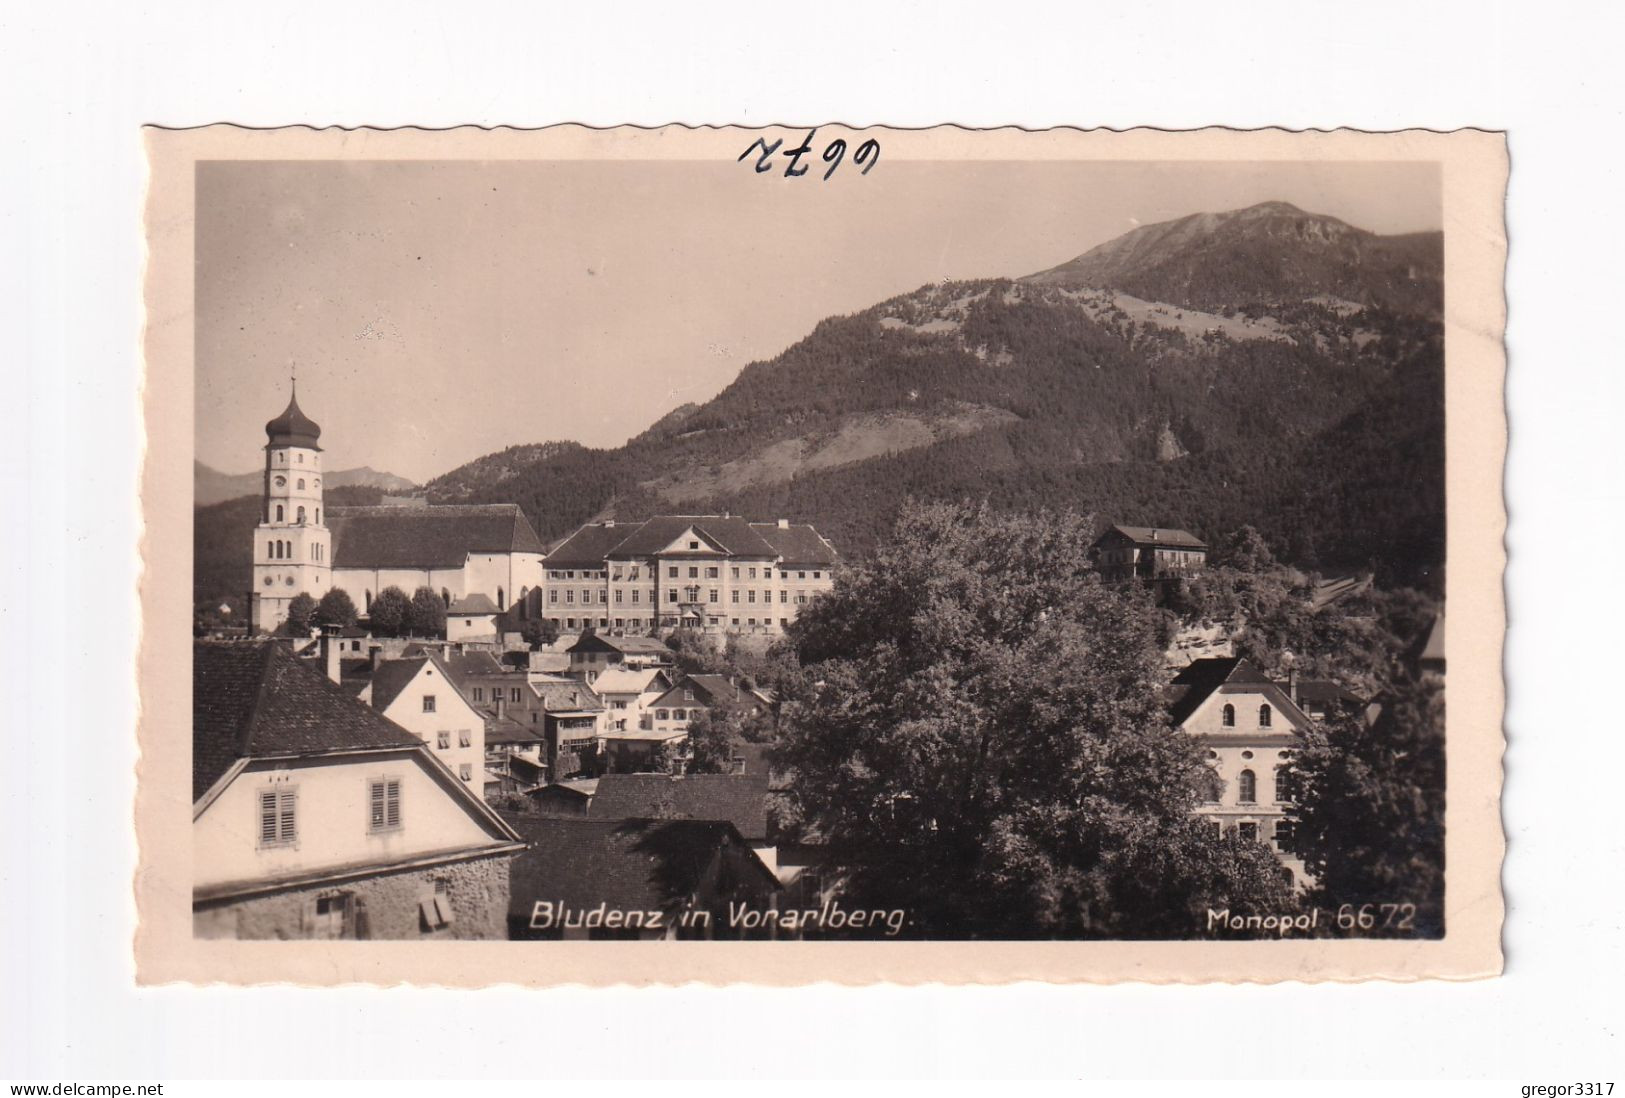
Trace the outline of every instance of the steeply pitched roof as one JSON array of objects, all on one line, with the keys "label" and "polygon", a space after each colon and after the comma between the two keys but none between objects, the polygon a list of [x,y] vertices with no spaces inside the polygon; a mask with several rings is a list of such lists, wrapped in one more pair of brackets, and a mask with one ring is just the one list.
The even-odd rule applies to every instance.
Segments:
[{"label": "steeply pitched roof", "polygon": [[[725,676],[716,674],[695,674],[684,677],[653,704],[666,705],[700,704],[712,708],[749,710],[766,707],[766,703],[761,697],[730,682]],[[692,691],[696,697],[691,700],[686,696],[685,691]]]},{"label": "steeply pitched roof", "polygon": [[600,696],[610,694],[640,694],[653,689],[663,689],[669,686],[669,682],[660,668],[631,669],[620,666],[615,666],[599,674],[593,682],[593,688]]},{"label": "steeply pitched roof", "polygon": [[345,749],[420,746],[420,740],[354,697],[293,654],[287,645],[274,641],[195,644],[193,660],[193,799],[201,797],[239,758],[316,754]]},{"label": "steeply pitched roof", "polygon": [[626,655],[655,655],[669,659],[673,657],[673,651],[656,637],[640,636],[610,636],[593,633],[581,636],[566,652],[616,651]]},{"label": "steeply pitched roof", "polygon": [[[730,845],[741,846],[739,835],[726,822],[690,820],[581,818],[507,815],[506,820],[529,844],[529,849],[512,862],[510,914],[528,920],[537,900],[560,903],[575,911],[591,910],[605,903],[610,910],[635,911],[682,909],[705,883],[706,875],[720,853]],[[755,877],[735,883],[744,895],[769,894],[778,884],[754,857],[740,863],[756,862]]]},{"label": "steeply pitched roof", "polygon": [[663,774],[603,774],[588,813],[594,819],[638,818],[726,820],[748,841],[764,841],[768,830],[767,779],[765,775],[727,775],[707,774],[676,777]]},{"label": "steeply pitched roof", "polygon": [[472,676],[511,675],[518,681],[522,679],[522,675],[514,672],[500,662],[491,652],[483,650],[454,651],[449,655],[438,656],[438,662],[442,665],[444,672],[460,690],[464,690]]},{"label": "steeply pitched roof", "polygon": [[381,661],[372,674],[373,688],[371,698],[373,707],[381,712],[389,707],[407,685],[414,679],[429,660],[427,656],[423,657]]},{"label": "steeply pitched roof", "polygon": [[691,528],[702,538],[711,542],[729,555],[770,558],[776,555],[771,545],[758,534],[745,519],[731,516],[703,516],[663,515],[653,517],[642,524],[606,555],[612,558],[648,557],[665,549]]},{"label": "steeply pitched roof", "polygon": [[366,507],[329,507],[326,520],[332,534],[332,561],[334,568],[460,568],[470,554],[521,552],[543,554],[545,548],[519,506],[512,504],[486,505],[436,505],[414,508],[380,506]]},{"label": "steeply pitched roof", "polygon": [[1214,693],[1228,686],[1250,688],[1270,695],[1276,705],[1305,723],[1309,718],[1290,699],[1285,690],[1244,657],[1199,658],[1180,671],[1172,681],[1166,695],[1173,723],[1178,726],[1187,719]]},{"label": "steeply pitched roof", "polygon": [[483,593],[476,592],[471,594],[465,594],[454,602],[446,611],[447,615],[493,615],[500,612],[495,603]]},{"label": "steeply pitched roof", "polygon": [[601,700],[592,689],[579,679],[549,676],[532,681],[529,685],[541,695],[546,711],[556,713],[563,712],[598,711],[604,708]]},{"label": "steeply pitched roof", "polygon": [[1364,705],[1367,701],[1331,680],[1303,679],[1297,683],[1297,692],[1300,702],[1328,703],[1337,702],[1352,705]]},{"label": "steeply pitched roof", "polygon": [[810,524],[781,527],[776,523],[751,523],[740,517],[664,515],[639,523],[585,524],[554,548],[546,561],[549,569],[601,569],[606,561],[649,557],[663,550],[692,528],[708,545],[734,556],[783,559],[784,564],[833,565],[839,554]]},{"label": "steeply pitched roof", "polygon": [[1171,548],[1207,549],[1207,545],[1184,529],[1176,529],[1118,525],[1113,525],[1108,532],[1116,531],[1137,544]]},{"label": "steeply pitched roof", "polygon": [[836,563],[838,554],[832,545],[810,525],[789,525],[781,527],[776,523],[751,523],[752,529],[771,546],[786,568],[800,565],[829,567]]}]

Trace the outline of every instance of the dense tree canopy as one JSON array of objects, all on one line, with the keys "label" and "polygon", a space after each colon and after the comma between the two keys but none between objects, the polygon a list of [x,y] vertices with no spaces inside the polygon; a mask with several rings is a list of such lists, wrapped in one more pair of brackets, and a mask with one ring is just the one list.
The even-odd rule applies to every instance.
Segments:
[{"label": "dense tree canopy", "polygon": [[869,560],[843,572],[832,593],[813,603],[791,629],[804,669],[800,683],[783,685],[777,765],[786,771],[791,820],[844,853],[858,869],[851,886],[859,901],[905,907],[912,912],[911,932],[931,936],[1178,936],[1191,934],[1204,904],[1224,900],[1291,907],[1277,864],[1263,847],[1235,848],[1191,826],[1190,816],[1205,769],[1193,744],[1170,728],[1162,700],[1154,609],[1142,591],[1103,585],[1085,570],[1088,520],[1077,515],[1000,516],[981,506],[910,505],[890,539]]},{"label": "dense tree canopy", "polygon": [[315,618],[316,623],[325,627],[344,628],[355,625],[358,617],[358,611],[352,599],[343,588],[330,588],[317,603]]},{"label": "dense tree canopy", "polygon": [[1414,931],[1437,936],[1443,932],[1445,772],[1444,692],[1441,681],[1406,679],[1382,700],[1383,711],[1373,723],[1352,714],[1313,730],[1293,766],[1299,798],[1298,849],[1324,900],[1330,904],[1409,903],[1417,905]]},{"label": "dense tree canopy", "polygon": [[407,595],[400,587],[392,585],[381,590],[371,603],[368,613],[369,626],[374,635],[392,637],[401,635],[407,626],[411,612],[411,607]]},{"label": "dense tree canopy", "polygon": [[319,604],[307,593],[302,592],[289,601],[285,626],[290,635],[300,635],[307,634],[315,623]]},{"label": "dense tree canopy", "polygon": [[444,636],[446,605],[440,596],[427,586],[419,586],[411,598],[404,624],[414,636],[429,638],[435,638]]}]

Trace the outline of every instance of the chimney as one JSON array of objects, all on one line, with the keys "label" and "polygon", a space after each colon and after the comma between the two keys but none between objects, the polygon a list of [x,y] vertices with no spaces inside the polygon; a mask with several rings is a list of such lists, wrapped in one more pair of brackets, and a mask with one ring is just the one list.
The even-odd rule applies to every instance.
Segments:
[{"label": "chimney", "polygon": [[1299,705],[1298,672],[1294,665],[1289,672],[1289,696],[1294,705]]},{"label": "chimney", "polygon": [[788,519],[784,518],[778,518],[777,523],[779,529],[788,529],[789,525]]},{"label": "chimney", "polygon": [[504,700],[501,692],[501,688],[498,687],[493,690],[495,697],[495,717],[500,720],[504,715]]},{"label": "chimney", "polygon": [[376,672],[383,661],[384,649],[381,644],[374,644],[369,648],[372,671]]},{"label": "chimney", "polygon": [[341,665],[340,642],[339,638],[332,636],[324,636],[322,640],[324,651],[326,675],[333,683],[341,683]]}]

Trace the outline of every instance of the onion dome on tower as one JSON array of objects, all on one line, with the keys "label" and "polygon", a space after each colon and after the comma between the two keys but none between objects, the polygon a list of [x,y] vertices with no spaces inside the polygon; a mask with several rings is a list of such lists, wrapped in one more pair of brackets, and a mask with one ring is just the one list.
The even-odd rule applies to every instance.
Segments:
[{"label": "onion dome on tower", "polygon": [[321,431],[320,426],[304,414],[297,405],[296,387],[283,414],[265,424],[270,448],[293,446],[315,450],[320,450],[318,442]]}]

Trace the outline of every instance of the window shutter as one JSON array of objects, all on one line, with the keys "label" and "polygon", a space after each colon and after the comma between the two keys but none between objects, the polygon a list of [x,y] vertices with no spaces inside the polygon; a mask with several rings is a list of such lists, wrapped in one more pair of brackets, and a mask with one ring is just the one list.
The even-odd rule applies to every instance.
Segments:
[{"label": "window shutter", "polygon": [[354,937],[363,940],[370,938],[370,921],[366,906],[364,897],[358,895],[353,898]]},{"label": "window shutter", "polygon": [[399,780],[388,780],[387,785],[386,806],[387,810],[386,817],[388,826],[393,827],[399,826],[401,821],[400,802],[400,785]]},{"label": "window shutter", "polygon": [[293,842],[296,838],[296,793],[292,791],[284,791],[280,797],[280,830],[279,839],[283,842]]},{"label": "window shutter", "polygon": [[384,782],[372,782],[370,786],[370,826],[374,829],[383,827],[385,819],[384,798]]},{"label": "window shutter", "polygon": [[277,838],[278,829],[277,816],[277,795],[274,791],[260,793],[260,843],[265,844],[274,843]]},{"label": "window shutter", "polygon": [[436,893],[433,900],[434,906],[439,919],[439,926],[450,926],[453,922],[453,914],[448,895]]}]

